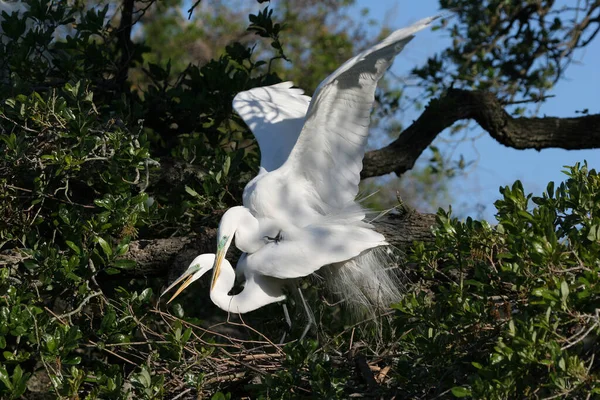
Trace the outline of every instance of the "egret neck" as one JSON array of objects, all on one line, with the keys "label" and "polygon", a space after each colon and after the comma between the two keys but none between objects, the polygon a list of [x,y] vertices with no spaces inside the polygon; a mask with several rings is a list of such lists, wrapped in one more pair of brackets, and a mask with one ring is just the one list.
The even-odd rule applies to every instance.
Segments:
[{"label": "egret neck", "polygon": [[228,294],[234,286],[236,276],[235,272],[230,263],[225,260],[222,265],[218,279],[213,281],[211,286],[210,297],[214,304],[226,311],[236,313],[244,313],[249,312],[269,303],[259,301],[264,297],[259,293],[254,294],[248,292],[249,290],[246,286],[239,294],[233,295]]}]

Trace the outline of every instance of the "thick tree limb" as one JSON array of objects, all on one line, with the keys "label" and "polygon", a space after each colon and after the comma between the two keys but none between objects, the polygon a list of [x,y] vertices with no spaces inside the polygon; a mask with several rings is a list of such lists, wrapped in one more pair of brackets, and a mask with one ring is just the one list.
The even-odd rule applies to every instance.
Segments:
[{"label": "thick tree limb", "polygon": [[361,178],[379,176],[393,172],[399,175],[411,169],[420,155],[443,130],[460,120],[473,119],[496,140],[500,143],[516,149],[541,149],[550,147],[568,149],[588,149],[600,147],[600,114],[588,115],[571,118],[544,117],[540,118],[514,118],[505,111],[504,106],[493,94],[485,92],[451,89],[439,99],[432,100],[420,117],[400,135],[398,139],[384,148],[366,153]]},{"label": "thick tree limb", "polygon": [[[197,255],[204,253],[214,253],[216,246],[216,229],[206,229],[199,235],[192,237],[181,237],[164,239],[142,240],[132,242],[128,252],[124,258],[136,261],[137,268],[124,271],[125,275],[132,277],[169,275],[173,278],[181,273]],[[389,243],[402,250],[406,250],[415,241],[431,241],[433,237],[431,229],[435,222],[435,214],[422,214],[415,212],[408,212],[404,214],[389,214],[377,219],[373,223],[378,231],[385,235]],[[239,258],[239,253],[229,257],[232,262]],[[119,274],[120,279],[124,274]]]}]

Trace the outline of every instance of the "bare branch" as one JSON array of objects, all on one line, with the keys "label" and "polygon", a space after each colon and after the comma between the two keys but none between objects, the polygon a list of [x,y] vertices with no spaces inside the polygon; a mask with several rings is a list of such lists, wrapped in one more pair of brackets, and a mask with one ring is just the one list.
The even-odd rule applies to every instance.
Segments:
[{"label": "bare branch", "polygon": [[400,175],[413,167],[417,159],[421,154],[443,130],[460,120],[473,119],[496,140],[500,143],[516,149],[542,149],[546,148],[579,149],[600,148],[600,114],[588,115],[571,118],[544,117],[540,118],[514,118],[505,111],[504,106],[492,93],[457,89],[450,89],[446,94],[438,99],[432,100],[420,117],[400,135],[398,139],[386,147],[366,153],[361,178],[379,176],[393,172]]}]

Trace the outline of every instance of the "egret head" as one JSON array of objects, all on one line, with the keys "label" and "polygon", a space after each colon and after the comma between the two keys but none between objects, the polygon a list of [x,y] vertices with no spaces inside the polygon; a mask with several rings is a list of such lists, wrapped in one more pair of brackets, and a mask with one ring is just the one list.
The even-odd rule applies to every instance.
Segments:
[{"label": "egret head", "polygon": [[187,270],[166,289],[165,289],[161,295],[162,296],[181,282],[184,281],[167,303],[169,303],[173,300],[186,288],[192,283],[201,277],[213,267],[215,256],[214,254],[203,254],[196,257],[190,264]]}]

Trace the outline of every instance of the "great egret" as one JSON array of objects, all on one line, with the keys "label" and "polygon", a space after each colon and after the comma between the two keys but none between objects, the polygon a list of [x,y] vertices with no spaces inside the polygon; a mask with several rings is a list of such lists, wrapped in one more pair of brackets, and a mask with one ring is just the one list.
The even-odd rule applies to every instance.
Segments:
[{"label": "great egret", "polygon": [[[245,187],[242,206],[230,208],[223,216],[218,229],[216,255],[202,255],[198,269],[186,272],[176,283],[189,276],[169,302],[191,283],[212,268],[211,297],[214,303],[225,311],[244,313],[284,299],[282,288],[285,281],[310,275],[325,265],[331,265],[329,283],[338,291],[367,309],[387,305],[400,299],[395,278],[385,271],[387,267],[378,255],[386,253],[371,251],[388,243],[365,220],[365,211],[356,201],[376,85],[397,55],[419,30],[423,29],[440,16],[435,16],[420,21],[409,27],[395,31],[380,43],[364,51],[346,62],[320,84],[311,100],[289,82],[242,92],[235,97],[233,106],[256,136],[261,152],[260,173]],[[235,272],[224,257],[235,236],[235,246],[245,253],[237,264],[238,274],[245,279],[244,289],[237,295],[228,295],[234,284]],[[208,265],[209,258],[215,261],[213,265]]]}]

